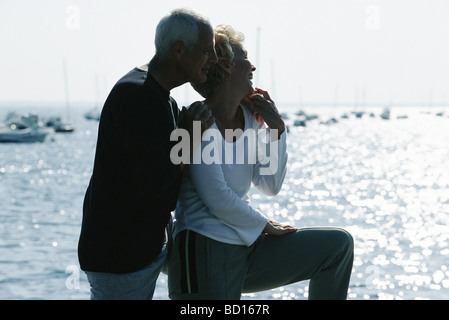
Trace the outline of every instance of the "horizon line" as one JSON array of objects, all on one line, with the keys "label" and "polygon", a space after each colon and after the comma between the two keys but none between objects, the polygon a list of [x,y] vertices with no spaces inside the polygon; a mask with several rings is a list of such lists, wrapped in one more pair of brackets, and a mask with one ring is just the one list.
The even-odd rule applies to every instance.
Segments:
[{"label": "horizon line", "polygon": [[[356,108],[373,107],[449,107],[449,102],[443,102],[439,103],[433,102],[431,104],[422,102],[375,102],[363,103],[351,101],[335,103],[337,102],[315,101],[308,101],[295,102],[289,101],[291,102],[276,102],[277,106],[289,108],[292,107],[304,108],[309,107],[352,107]],[[62,107],[67,108],[67,104],[64,100],[59,101],[55,100],[47,101],[41,100],[37,101],[25,100],[4,100],[0,102],[0,108],[15,107],[28,107],[32,106],[41,108],[44,107]],[[78,100],[76,101],[70,102],[70,107],[88,107],[101,109],[104,103],[97,103],[93,101],[83,100]],[[182,103],[178,103],[178,105],[185,105]],[[181,102],[181,99],[177,100]]]}]

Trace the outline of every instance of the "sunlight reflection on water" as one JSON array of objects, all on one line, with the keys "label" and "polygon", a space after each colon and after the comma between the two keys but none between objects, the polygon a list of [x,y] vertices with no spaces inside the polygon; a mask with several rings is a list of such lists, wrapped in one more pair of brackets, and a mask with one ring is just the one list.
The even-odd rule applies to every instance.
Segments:
[{"label": "sunlight reflection on water", "polygon": [[[316,125],[304,128],[292,128],[289,137],[289,170],[284,187],[279,196],[273,199],[275,203],[258,196],[252,198],[252,202],[258,204],[258,208],[276,218],[303,227],[330,225],[346,228],[355,237],[355,257],[349,297],[353,299],[413,299],[417,298],[444,299],[449,298],[449,274],[447,267],[449,248],[449,175],[446,169],[449,165],[449,119],[426,115],[412,109],[408,119],[396,119],[392,117],[390,121],[367,117],[339,122],[330,126]],[[271,292],[273,298],[306,298],[307,284],[295,284]],[[266,293],[259,293],[249,298],[266,298]]]},{"label": "sunlight reflection on water", "polygon": [[[400,112],[409,114],[408,119],[396,119],[394,112],[389,121],[374,117],[342,119],[331,125],[323,125],[317,120],[304,127],[293,127],[294,114],[290,113],[288,122],[290,130],[288,137],[289,163],[284,185],[279,195],[270,199],[252,190],[250,194],[252,205],[269,216],[298,227],[333,226],[346,228],[355,238],[355,255],[349,295],[349,299],[449,299],[449,163],[449,118],[422,113],[416,108],[401,108]],[[1,209],[0,238],[0,299],[89,299],[89,288],[84,273],[75,273],[78,265],[76,252],[84,193],[91,173],[96,140],[97,123],[84,121],[80,112],[76,121],[77,131],[69,136],[54,136],[43,144],[25,145],[0,145],[0,203]],[[243,299],[307,299],[308,285],[306,281],[269,291],[244,295]],[[167,299],[167,278],[160,275],[154,299]],[[70,275],[79,276],[79,287],[72,287],[66,283]],[[314,109],[323,119],[330,116],[328,109]],[[333,109],[336,118],[345,110]],[[75,270],[74,275],[66,270]]]}]

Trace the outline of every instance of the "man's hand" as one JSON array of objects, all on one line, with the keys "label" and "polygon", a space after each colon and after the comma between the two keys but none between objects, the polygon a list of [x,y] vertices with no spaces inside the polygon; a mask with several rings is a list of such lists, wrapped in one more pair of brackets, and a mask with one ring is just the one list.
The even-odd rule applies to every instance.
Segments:
[{"label": "man's hand", "polygon": [[[215,121],[215,119],[207,105],[202,102],[197,101],[192,104],[189,108],[183,107],[181,111],[179,116],[178,127],[187,130],[189,134],[191,145],[191,152],[201,143],[201,139],[199,140],[196,138],[201,138],[204,131],[205,131],[211,127]],[[193,125],[194,121],[201,121],[201,137],[195,137],[193,133]]]}]

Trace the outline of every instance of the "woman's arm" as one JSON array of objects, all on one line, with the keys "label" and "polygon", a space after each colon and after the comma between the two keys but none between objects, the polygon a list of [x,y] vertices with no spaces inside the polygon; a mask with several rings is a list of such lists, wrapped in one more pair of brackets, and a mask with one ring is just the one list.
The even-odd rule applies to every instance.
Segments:
[{"label": "woman's arm", "polygon": [[[256,88],[253,94],[245,99],[245,103],[252,111],[257,120],[257,124],[253,125],[259,129],[257,143],[257,161],[253,173],[253,183],[261,192],[267,195],[275,195],[280,191],[286,172],[286,168],[288,156],[287,154],[285,124],[274,102],[266,91]],[[261,129],[266,129],[267,133],[264,138],[264,133]],[[267,150],[269,150],[269,156],[267,156]]]},{"label": "woman's arm", "polygon": [[[279,140],[268,142],[266,141],[270,141],[270,129],[267,129],[265,138],[262,137],[264,133],[263,131],[258,136],[257,143],[258,149],[257,156],[257,160],[253,170],[253,176],[252,180],[255,187],[260,191],[266,195],[273,196],[278,194],[281,189],[286,173],[287,162],[288,158],[286,140],[286,132],[283,132],[280,136]],[[269,154],[267,157],[267,148],[269,150]]]},{"label": "woman's arm", "polygon": [[[228,185],[225,179],[222,168],[220,164],[206,164],[202,162],[199,164],[190,164],[188,168],[195,188],[204,204],[209,209],[210,213],[216,217],[221,221],[235,230],[243,242],[248,246],[252,244],[262,232],[267,224],[267,219],[259,212],[253,209],[247,201],[241,199]],[[204,141],[202,146],[204,148]]]}]

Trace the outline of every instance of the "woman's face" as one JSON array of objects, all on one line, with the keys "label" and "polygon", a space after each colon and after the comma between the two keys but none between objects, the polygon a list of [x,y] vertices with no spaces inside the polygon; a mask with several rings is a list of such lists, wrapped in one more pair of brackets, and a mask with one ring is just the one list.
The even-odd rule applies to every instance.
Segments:
[{"label": "woman's face", "polygon": [[232,82],[241,87],[245,92],[245,96],[253,93],[254,91],[252,80],[253,78],[253,73],[256,69],[248,59],[247,52],[241,45],[233,45],[234,56],[234,60],[232,69],[231,74],[231,78]]}]

